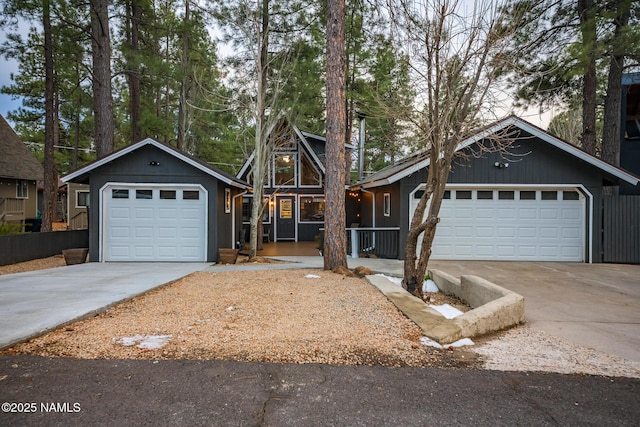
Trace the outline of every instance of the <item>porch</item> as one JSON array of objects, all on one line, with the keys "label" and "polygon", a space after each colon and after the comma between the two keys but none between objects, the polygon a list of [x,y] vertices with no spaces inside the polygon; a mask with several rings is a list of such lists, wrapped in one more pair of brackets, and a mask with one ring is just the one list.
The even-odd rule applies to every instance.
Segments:
[{"label": "porch", "polygon": [[23,224],[26,218],[25,207],[25,199],[11,198],[0,198],[0,225],[2,225],[9,222],[14,223],[19,223]]},{"label": "porch", "polygon": [[[353,258],[366,257],[370,256],[378,258],[397,259],[399,254],[399,228],[395,227],[381,228],[354,228],[346,228],[347,238],[347,254]],[[263,250],[258,251],[258,256],[320,256],[320,249],[322,246],[322,238],[319,243],[315,241],[297,242],[275,242],[263,243]],[[246,253],[248,249],[244,249],[241,253]]]}]

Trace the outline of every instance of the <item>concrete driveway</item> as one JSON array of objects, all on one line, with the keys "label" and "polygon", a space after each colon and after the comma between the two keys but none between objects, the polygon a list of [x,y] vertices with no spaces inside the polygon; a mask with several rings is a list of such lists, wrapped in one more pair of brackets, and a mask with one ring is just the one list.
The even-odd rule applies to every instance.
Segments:
[{"label": "concrete driveway", "polygon": [[63,325],[92,314],[104,308],[195,272],[207,268],[210,263],[87,263],[60,268],[7,275],[0,275],[0,350]]},{"label": "concrete driveway", "polygon": [[640,265],[566,263],[554,262],[497,262],[475,261],[431,261],[429,268],[442,270],[455,276],[463,274],[477,275],[524,296],[527,322],[531,327],[588,347],[640,363]]}]

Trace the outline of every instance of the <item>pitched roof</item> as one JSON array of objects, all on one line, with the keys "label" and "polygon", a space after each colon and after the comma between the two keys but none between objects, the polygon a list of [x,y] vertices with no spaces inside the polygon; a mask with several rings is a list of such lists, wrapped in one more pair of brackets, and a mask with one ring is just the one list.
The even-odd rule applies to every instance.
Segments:
[{"label": "pitched roof", "polygon": [[4,118],[0,114],[0,177],[30,180],[42,180],[44,177],[43,167],[28,148],[14,131]]},{"label": "pitched roof", "polygon": [[126,155],[147,145],[153,146],[179,159],[197,169],[220,180],[225,183],[232,186],[244,189],[250,188],[245,182],[187,153],[165,144],[161,143],[150,138],[147,138],[137,143],[130,145],[114,152],[105,157],[90,163],[79,168],[62,178],[62,182],[79,182],[88,174],[95,169],[114,160]]},{"label": "pitched roof", "polygon": [[[579,148],[552,135],[540,128],[526,121],[514,116],[510,116],[480,129],[470,137],[462,141],[457,148],[457,152],[511,126],[516,127],[559,149],[568,153],[598,168],[616,178],[636,186],[640,182],[639,178],[628,172],[587,153]],[[364,188],[372,188],[390,184],[398,181],[428,166],[430,161],[427,150],[421,150],[367,177],[355,185]]]}]

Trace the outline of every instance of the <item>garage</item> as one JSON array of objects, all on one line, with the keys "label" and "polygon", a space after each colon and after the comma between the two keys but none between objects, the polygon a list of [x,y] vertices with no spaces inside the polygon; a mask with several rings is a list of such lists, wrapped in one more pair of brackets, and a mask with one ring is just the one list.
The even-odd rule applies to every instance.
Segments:
[{"label": "garage", "polygon": [[201,185],[108,184],[101,191],[103,211],[101,220],[103,241],[102,246],[102,261],[138,261],[202,262],[206,260],[207,212],[207,192]]},{"label": "garage", "polygon": [[[440,218],[432,248],[432,259],[451,260],[497,260],[568,261],[582,262],[586,260],[586,197],[579,188],[559,188],[511,187],[497,188],[457,185],[448,187],[440,211]],[[411,198],[410,218],[421,195],[421,190],[416,190]]]}]

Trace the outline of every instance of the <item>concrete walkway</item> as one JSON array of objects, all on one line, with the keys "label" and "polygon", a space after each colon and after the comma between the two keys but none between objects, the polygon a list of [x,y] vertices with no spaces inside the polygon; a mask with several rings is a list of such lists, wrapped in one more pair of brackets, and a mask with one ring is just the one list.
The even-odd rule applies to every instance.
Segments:
[{"label": "concrete walkway", "polygon": [[189,274],[206,268],[210,264],[200,263],[87,263],[59,268],[6,275],[0,275],[0,349],[12,346],[60,326],[93,314],[116,303],[133,297]]}]

